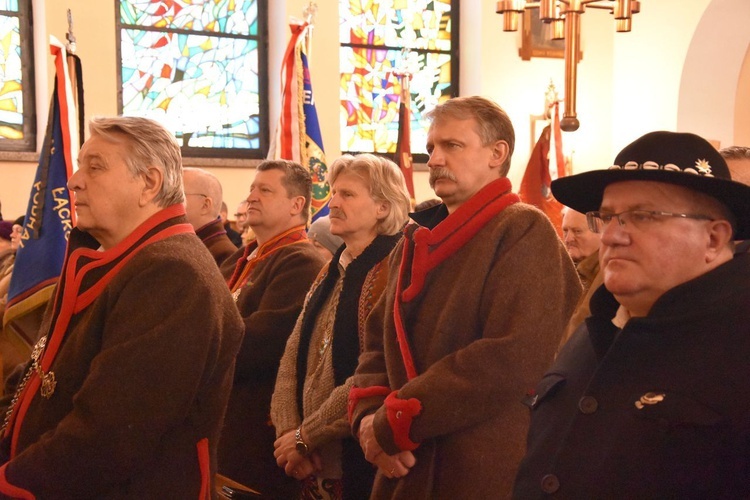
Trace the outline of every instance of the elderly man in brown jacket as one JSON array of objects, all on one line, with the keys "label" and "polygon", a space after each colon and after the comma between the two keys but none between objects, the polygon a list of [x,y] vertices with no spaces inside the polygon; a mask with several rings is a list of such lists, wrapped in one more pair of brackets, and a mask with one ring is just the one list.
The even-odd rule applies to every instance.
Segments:
[{"label": "elderly man in brown jacket", "polygon": [[405,238],[394,251],[388,288],[368,320],[365,343],[350,395],[350,419],[367,459],[378,466],[372,498],[504,498],[510,495],[513,479],[524,449],[529,414],[520,402],[551,361],[566,323],[581,291],[574,266],[548,219],[539,211],[518,201],[506,176],[514,143],[514,130],[505,112],[489,100],[477,96],[449,100],[434,110],[428,137],[430,184],[444,203],[411,216],[419,223],[407,226]]},{"label": "elderly man in brown jacket", "polygon": [[235,359],[242,337],[242,323],[216,265],[186,220],[183,199],[180,148],[172,135],[157,123],[141,117],[95,118],[90,125],[91,135],[79,153],[79,167],[67,184],[75,195],[77,227],[71,231],[63,271],[42,325],[41,335],[7,416],[0,445],[0,498],[210,498],[216,465],[216,448],[231,385]]},{"label": "elderly man in brown jacket", "polygon": [[310,210],[312,183],[309,171],[296,163],[284,160],[268,160],[259,165],[248,196],[248,219],[257,239],[239,250],[224,263],[222,268],[245,325],[245,336],[237,358],[237,367],[219,451],[219,470],[223,475],[258,490],[268,498],[293,498],[300,485],[278,468],[274,455],[275,432],[270,420],[270,404],[279,365],[287,341],[293,329],[308,290],[325,262],[306,235],[306,225]]}]

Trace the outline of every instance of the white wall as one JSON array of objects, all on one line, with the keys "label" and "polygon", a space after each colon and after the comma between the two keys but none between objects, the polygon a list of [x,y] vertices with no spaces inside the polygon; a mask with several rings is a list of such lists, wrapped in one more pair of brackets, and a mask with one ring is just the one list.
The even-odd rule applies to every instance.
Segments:
[{"label": "white wall", "polygon": [[[679,90],[679,103],[677,121],[678,129],[691,131],[717,142],[723,147],[733,145],[736,139],[735,124],[735,103],[743,90],[738,85],[746,54],[750,48],[750,3],[746,0],[716,0],[711,3],[702,15],[691,40],[683,68]],[[748,109],[740,112],[747,117]],[[715,57],[719,52],[722,57]]]}]

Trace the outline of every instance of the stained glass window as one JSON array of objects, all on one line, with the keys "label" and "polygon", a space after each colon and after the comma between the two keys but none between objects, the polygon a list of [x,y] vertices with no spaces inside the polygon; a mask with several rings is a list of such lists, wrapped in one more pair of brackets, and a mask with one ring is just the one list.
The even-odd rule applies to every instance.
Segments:
[{"label": "stained glass window", "polygon": [[458,41],[457,22],[458,0],[339,0],[340,30],[340,68],[341,78],[340,93],[342,124],[341,129],[341,150],[351,152],[395,153],[398,131],[398,111],[401,89],[401,82],[394,72],[405,70],[413,74],[410,85],[411,103],[411,152],[424,154],[428,122],[423,116],[437,104],[457,94]]},{"label": "stained glass window", "polygon": [[33,69],[33,55],[30,2],[23,2],[19,4],[18,0],[0,0],[0,149],[7,151],[34,151],[36,146]]},{"label": "stained glass window", "polygon": [[265,35],[266,0],[116,0],[119,8],[118,25],[121,90],[120,103],[121,114],[150,117],[162,123],[174,132],[186,155],[203,156],[262,157],[268,148],[267,119],[267,104],[262,96],[266,95],[266,52],[260,38]]}]

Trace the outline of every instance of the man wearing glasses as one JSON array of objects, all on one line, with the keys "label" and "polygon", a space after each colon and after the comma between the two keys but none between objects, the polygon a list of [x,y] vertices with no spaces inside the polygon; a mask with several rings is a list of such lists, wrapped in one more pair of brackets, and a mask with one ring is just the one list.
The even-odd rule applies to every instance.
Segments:
[{"label": "man wearing glasses", "polygon": [[183,170],[183,179],[185,194],[186,216],[198,236],[210,252],[219,267],[230,255],[236,252],[237,248],[228,237],[219,214],[222,203],[223,191],[219,180],[211,173],[203,169],[186,167]]},{"label": "man wearing glasses", "polygon": [[525,402],[533,411],[527,451],[517,477],[514,494],[518,498],[745,498],[750,496],[750,278],[750,256],[733,256],[733,241],[750,237],[750,187],[731,181],[726,162],[708,142],[693,134],[656,132],[641,137],[621,151],[611,168],[558,179],[551,186],[557,200],[586,214],[591,229],[601,234],[600,263],[605,283],[591,298],[591,315],[561,351],[555,363]]}]

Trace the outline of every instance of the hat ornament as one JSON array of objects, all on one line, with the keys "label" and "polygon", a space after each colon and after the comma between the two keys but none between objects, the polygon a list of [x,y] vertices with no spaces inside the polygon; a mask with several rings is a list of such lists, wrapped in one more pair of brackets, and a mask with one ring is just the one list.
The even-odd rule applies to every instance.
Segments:
[{"label": "hat ornament", "polygon": [[700,159],[695,161],[695,168],[691,167],[682,169],[676,165],[669,163],[665,165],[661,165],[653,161],[647,161],[642,164],[640,164],[634,161],[628,161],[624,166],[612,165],[608,170],[659,170],[688,173],[705,177],[713,177],[710,164],[704,159]]}]

